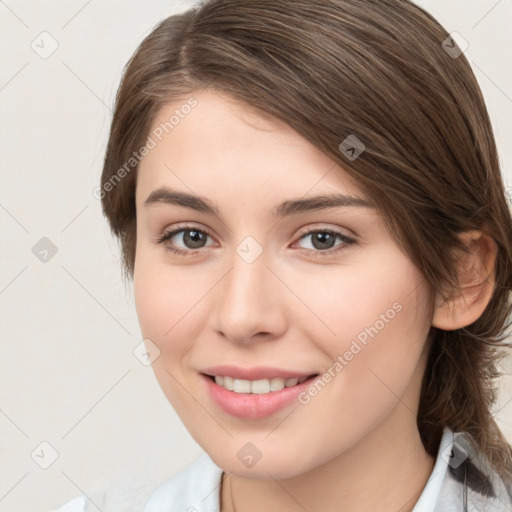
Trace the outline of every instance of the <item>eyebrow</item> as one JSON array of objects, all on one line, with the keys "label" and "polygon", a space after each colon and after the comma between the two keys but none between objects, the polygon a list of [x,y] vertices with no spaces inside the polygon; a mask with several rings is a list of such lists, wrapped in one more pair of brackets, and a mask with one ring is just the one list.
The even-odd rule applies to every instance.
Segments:
[{"label": "eyebrow", "polygon": [[[340,194],[332,195],[321,195],[305,199],[295,199],[285,201],[271,210],[272,217],[285,217],[305,212],[314,211],[337,207],[361,207],[375,209],[374,205],[365,199],[358,197]],[[219,209],[211,202],[208,199],[180,191],[173,190],[167,187],[162,187],[152,191],[143,204],[147,207],[156,204],[162,204],[177,205],[215,216],[221,217]]]}]

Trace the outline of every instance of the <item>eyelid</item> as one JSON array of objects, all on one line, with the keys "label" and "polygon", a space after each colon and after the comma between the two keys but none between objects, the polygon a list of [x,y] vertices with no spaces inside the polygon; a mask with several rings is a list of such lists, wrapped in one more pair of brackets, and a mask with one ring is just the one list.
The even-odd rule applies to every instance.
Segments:
[{"label": "eyelid", "polygon": [[347,239],[351,239],[356,240],[356,236],[351,231],[348,234],[344,231],[350,231],[345,228],[337,227],[332,227],[325,223],[316,223],[318,224],[309,225],[301,229],[296,236],[300,238],[302,236],[306,234],[311,234],[311,232],[321,232],[328,231],[334,232],[347,238]]},{"label": "eyelid", "polygon": [[[343,233],[342,228],[336,227],[337,228],[328,227],[324,224],[303,227],[294,238],[295,240],[294,244],[306,237],[318,232],[325,233],[329,233],[341,239],[343,243],[326,250],[320,250],[300,248],[298,249],[307,255],[324,256],[335,255],[347,246],[354,244],[358,239],[354,236]],[[163,234],[159,235],[154,243],[163,244],[178,234],[188,230],[192,231],[195,230],[204,234],[213,239],[215,238],[208,229],[197,224],[189,224],[185,223],[176,225],[171,229],[164,230]],[[194,255],[199,252],[206,250],[212,246],[207,246],[197,249],[183,249],[179,247],[166,247],[166,250],[181,255]]]}]

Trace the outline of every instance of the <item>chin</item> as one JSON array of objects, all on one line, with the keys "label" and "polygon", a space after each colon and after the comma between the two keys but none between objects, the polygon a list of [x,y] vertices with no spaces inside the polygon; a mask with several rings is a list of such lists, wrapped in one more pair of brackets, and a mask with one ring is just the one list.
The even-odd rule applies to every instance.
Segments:
[{"label": "chin", "polygon": [[246,465],[237,455],[239,452],[240,448],[234,449],[232,457],[228,455],[228,450],[226,446],[221,446],[219,450],[205,450],[213,461],[228,474],[232,472],[235,475],[242,478],[262,480],[286,479],[295,477],[309,470],[309,463],[313,461],[302,461],[301,465],[298,460],[301,454],[297,454],[297,450],[293,450],[285,456],[274,450],[266,449],[272,452],[270,456],[265,456],[264,450],[262,450],[261,458],[255,462],[252,466]]}]

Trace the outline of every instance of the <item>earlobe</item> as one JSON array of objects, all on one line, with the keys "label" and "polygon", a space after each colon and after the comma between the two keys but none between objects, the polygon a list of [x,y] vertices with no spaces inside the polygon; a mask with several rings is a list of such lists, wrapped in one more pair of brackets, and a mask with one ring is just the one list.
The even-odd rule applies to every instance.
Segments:
[{"label": "earlobe", "polygon": [[434,327],[445,330],[453,330],[470,325],[480,317],[491,299],[495,283],[494,277],[497,251],[497,246],[493,238],[483,231],[474,230],[462,233],[460,237],[469,253],[462,252],[457,263],[459,288],[452,297],[446,300],[438,293],[436,297],[434,313],[432,323]]}]

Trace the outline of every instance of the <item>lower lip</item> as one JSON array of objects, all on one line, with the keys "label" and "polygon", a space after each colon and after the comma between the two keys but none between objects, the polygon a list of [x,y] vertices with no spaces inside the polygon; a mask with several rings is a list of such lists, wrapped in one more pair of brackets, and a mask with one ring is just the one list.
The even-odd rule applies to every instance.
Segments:
[{"label": "lower lip", "polygon": [[209,393],[212,399],[226,412],[231,415],[244,419],[258,419],[267,417],[279,411],[297,399],[297,396],[308,388],[319,375],[313,376],[300,384],[264,394],[237,393],[226,389],[218,384],[208,376],[201,374],[201,376],[205,382]]}]

